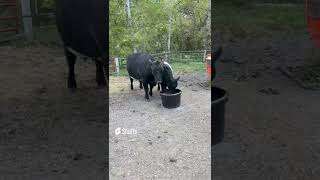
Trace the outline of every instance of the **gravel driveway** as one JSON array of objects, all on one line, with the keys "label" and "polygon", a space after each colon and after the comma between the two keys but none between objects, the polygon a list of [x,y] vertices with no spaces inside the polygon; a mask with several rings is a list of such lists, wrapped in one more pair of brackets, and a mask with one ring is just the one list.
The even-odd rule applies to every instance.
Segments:
[{"label": "gravel driveway", "polygon": [[[181,82],[178,86],[182,91],[181,107],[174,109],[167,109],[162,107],[159,93],[156,87],[153,91],[154,95],[148,103],[144,98],[144,91],[139,89],[139,82],[134,82],[134,89],[132,92],[129,87],[129,80],[124,77],[110,77],[110,98],[109,107],[110,159],[110,179],[210,179],[211,156],[210,145],[211,139],[210,90],[205,89],[197,84],[199,82],[206,83],[206,74],[190,74],[188,75],[182,75],[179,82]],[[123,128],[128,130],[115,135],[116,128]]]},{"label": "gravel driveway", "polygon": [[79,60],[76,66],[76,72],[79,89],[72,93],[66,88],[67,68],[62,48],[33,47],[19,48],[11,46],[0,46],[0,53],[0,176],[0,180],[69,180],[73,179],[82,180],[92,179],[103,180],[107,178],[106,169],[107,165],[106,122],[107,90],[103,88],[97,88],[95,81],[95,62]]}]

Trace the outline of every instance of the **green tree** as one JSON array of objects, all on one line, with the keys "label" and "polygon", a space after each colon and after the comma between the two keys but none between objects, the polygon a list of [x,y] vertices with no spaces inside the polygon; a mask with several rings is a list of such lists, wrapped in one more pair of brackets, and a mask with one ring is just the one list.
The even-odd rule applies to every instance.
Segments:
[{"label": "green tree", "polygon": [[[210,40],[208,37],[208,14],[210,11],[208,8],[208,1],[180,0],[111,0],[109,3],[109,48],[111,56],[119,56],[124,57],[133,52],[135,48],[140,52],[144,51],[152,53],[173,50],[191,50],[207,48]],[[130,2],[130,17],[128,17],[128,2]]]},{"label": "green tree", "polygon": [[55,1],[53,0],[42,0],[43,1],[40,1],[42,9],[43,8],[52,10],[50,9],[54,9],[55,5]]}]

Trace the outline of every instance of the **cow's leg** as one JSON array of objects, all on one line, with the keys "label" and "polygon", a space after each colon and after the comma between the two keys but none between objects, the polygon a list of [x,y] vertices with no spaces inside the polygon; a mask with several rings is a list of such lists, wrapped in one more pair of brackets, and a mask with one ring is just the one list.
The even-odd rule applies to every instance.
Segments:
[{"label": "cow's leg", "polygon": [[[130,78],[130,82],[131,90],[133,90],[133,78],[132,77],[128,77]],[[140,83],[141,83],[141,82],[140,81]]]},{"label": "cow's leg", "polygon": [[76,55],[74,54],[65,47],[64,50],[68,65],[68,71],[69,69],[68,76],[68,88],[73,89],[77,88],[77,83],[76,83],[74,70],[76,59]]},{"label": "cow's leg", "polygon": [[140,89],[143,89],[142,82],[143,81],[139,81],[140,83]]},{"label": "cow's leg", "polygon": [[152,96],[153,95],[152,90],[154,86],[155,85],[150,84],[150,86],[149,95]]},{"label": "cow's leg", "polygon": [[149,87],[148,89],[148,84],[145,82],[143,82],[143,86],[145,91],[145,97],[148,101],[149,100],[148,91]]},{"label": "cow's leg", "polygon": [[96,81],[98,86],[106,86],[107,84],[105,77],[103,62],[96,59],[95,58],[96,68]]},{"label": "cow's leg", "polygon": [[158,91],[160,91],[160,83],[158,83]]}]

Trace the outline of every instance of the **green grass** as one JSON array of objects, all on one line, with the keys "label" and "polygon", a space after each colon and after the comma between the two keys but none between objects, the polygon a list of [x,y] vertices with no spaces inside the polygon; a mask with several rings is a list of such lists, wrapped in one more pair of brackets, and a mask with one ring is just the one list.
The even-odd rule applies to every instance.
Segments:
[{"label": "green grass", "polygon": [[174,73],[186,73],[201,72],[205,72],[206,70],[206,64],[203,62],[174,62],[170,64],[172,67],[174,71]]},{"label": "green grass", "polygon": [[[193,61],[189,62],[183,61],[179,61],[181,62],[171,62],[170,64],[172,67],[174,71],[174,74],[179,73],[187,73],[202,72],[206,72],[206,64],[203,62],[197,62]],[[120,71],[119,76],[128,76],[127,70],[124,68],[123,67]],[[113,76],[115,76],[114,74]]]},{"label": "green grass", "polygon": [[302,4],[295,6],[260,6],[242,7],[238,7],[227,5],[217,4],[214,9],[215,9],[212,21],[214,28],[223,35],[228,34],[238,38],[245,38],[251,35],[260,35],[258,36],[270,35],[270,33],[278,32],[289,33],[299,33],[305,30],[305,22],[304,9]]}]

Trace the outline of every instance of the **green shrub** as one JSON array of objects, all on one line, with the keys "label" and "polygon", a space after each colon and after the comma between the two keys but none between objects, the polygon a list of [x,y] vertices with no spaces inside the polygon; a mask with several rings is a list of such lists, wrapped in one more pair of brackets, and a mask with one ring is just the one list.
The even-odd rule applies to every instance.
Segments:
[{"label": "green shrub", "polygon": [[238,6],[245,7],[249,7],[257,1],[255,0],[227,0],[229,1],[221,0],[216,0],[215,2],[218,4],[225,4],[240,7]]}]

